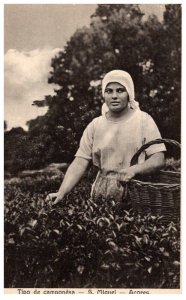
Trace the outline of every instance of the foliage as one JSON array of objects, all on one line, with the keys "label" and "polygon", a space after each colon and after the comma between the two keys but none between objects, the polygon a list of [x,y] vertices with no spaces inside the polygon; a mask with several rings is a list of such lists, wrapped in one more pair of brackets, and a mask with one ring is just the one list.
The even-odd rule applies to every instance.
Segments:
[{"label": "foliage", "polygon": [[25,158],[26,155],[28,155],[27,149],[27,145],[28,137],[27,132],[26,132],[20,127],[16,127],[18,128],[13,128],[9,131],[5,131],[4,134],[4,143],[5,161],[4,168],[5,166],[5,171],[9,171],[13,174],[20,170],[19,169],[27,167],[28,161],[28,156]]},{"label": "foliage", "polygon": [[166,160],[165,165],[165,170],[170,171],[181,172],[181,159],[176,160],[172,158],[170,158]]},{"label": "foliage", "polygon": [[[145,21],[138,5],[129,4],[103,4],[98,6],[91,18],[90,26],[79,29],[74,33],[67,43],[63,51],[53,58],[51,64],[52,70],[49,76],[49,83],[56,83],[59,87],[54,96],[48,95],[43,100],[43,105],[48,105],[48,110],[46,114],[28,122],[29,129],[27,138],[20,136],[20,143],[23,148],[17,147],[17,141],[15,145],[9,135],[4,136],[10,149],[16,148],[11,155],[6,147],[5,160],[10,162],[10,166],[15,171],[28,168],[32,169],[42,167],[51,162],[70,162],[77,150],[82,133],[86,126],[92,119],[100,114],[102,102],[101,89],[100,84],[104,74],[112,69],[124,69],[132,75],[135,84],[136,98],[140,103],[141,108],[149,113],[155,120],[163,137],[180,140],[181,80],[181,5],[165,5],[164,20],[160,23],[156,16],[151,16]],[[33,98],[34,105],[42,106],[42,101],[36,102]]]},{"label": "foliage", "polygon": [[163,137],[168,137],[180,141],[181,135],[181,130],[180,128],[181,124],[180,120],[181,106],[181,5],[165,5],[164,20],[162,25],[158,25],[154,17],[150,17],[146,23],[148,35],[151,37],[151,44],[148,50],[150,61],[149,69],[144,71],[144,75],[142,84],[141,107],[152,115],[157,123]]},{"label": "foliage", "polygon": [[78,187],[65,198],[62,204],[53,207],[50,201],[46,202],[45,197],[48,191],[55,191],[60,182],[61,178],[46,178],[42,176],[35,179],[29,178],[7,181],[5,187],[5,287],[45,287],[52,288],[73,287],[118,288],[179,288],[179,266],[180,256],[179,241],[180,237],[178,225],[171,223],[166,225],[161,223],[161,217],[157,217],[148,215],[143,217],[135,215],[132,210],[125,210],[124,204],[116,203],[114,199],[107,200],[101,199],[93,200],[89,198],[90,190],[89,179],[85,178]]}]

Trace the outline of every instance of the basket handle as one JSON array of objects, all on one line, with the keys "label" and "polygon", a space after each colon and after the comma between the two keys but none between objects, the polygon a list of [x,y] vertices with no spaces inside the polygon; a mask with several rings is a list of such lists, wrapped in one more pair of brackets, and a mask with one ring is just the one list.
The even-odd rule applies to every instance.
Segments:
[{"label": "basket handle", "polygon": [[141,147],[134,155],[131,160],[130,165],[131,166],[135,165],[136,163],[137,165],[139,155],[146,149],[152,145],[156,144],[160,144],[163,143],[167,145],[172,145],[178,147],[180,150],[181,148],[181,144],[178,142],[174,140],[170,139],[157,139],[153,140],[141,146]]}]

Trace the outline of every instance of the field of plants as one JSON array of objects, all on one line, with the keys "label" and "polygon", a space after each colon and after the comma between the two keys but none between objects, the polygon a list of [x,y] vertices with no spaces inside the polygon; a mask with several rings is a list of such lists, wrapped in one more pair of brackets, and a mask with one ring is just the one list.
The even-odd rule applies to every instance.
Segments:
[{"label": "field of plants", "polygon": [[[97,4],[88,25],[76,30],[64,45],[58,44],[59,52],[51,57],[49,74],[45,74],[51,89],[39,99],[33,94],[32,105],[36,108],[43,107],[47,108],[45,115],[39,114],[35,119],[27,120],[28,131],[20,127],[12,128],[7,119],[4,123],[5,184],[4,221],[4,251],[5,288],[157,288],[168,289],[180,287],[180,224],[172,222],[164,223],[162,216],[146,215],[139,215],[130,207],[111,199],[101,199],[94,200],[90,198],[90,191],[94,176],[90,171],[81,182],[62,202],[55,206],[50,202],[45,200],[47,194],[58,190],[63,176],[62,171],[56,173],[44,172],[51,164],[68,164],[73,160],[85,127],[96,117],[100,116],[103,101],[101,91],[101,80],[108,71],[116,69],[125,70],[131,74],[135,84],[135,99],[139,100],[140,108],[152,116],[164,138],[181,141],[181,72],[182,6],[178,4],[161,5],[162,20],[155,14],[145,14],[141,4]],[[171,145],[165,170],[180,171],[180,148]],[[16,90],[17,96],[29,88],[24,79],[23,86],[19,85],[21,93]],[[21,108],[30,103],[31,91],[28,100],[24,97]],[[172,195],[170,195],[171,209],[176,211]],[[131,196],[133,201],[137,204],[137,196]],[[166,204],[165,213],[169,214]],[[148,204],[147,197],[143,201]],[[152,189],[149,194],[152,199]]]},{"label": "field of plants", "polygon": [[28,288],[64,288],[68,287],[77,288],[179,288],[180,264],[180,227],[172,222],[166,225],[161,222],[161,217],[147,215],[143,217],[135,214],[132,209],[127,209],[121,204],[116,203],[113,198],[109,200],[99,199],[93,202],[90,198],[90,178],[84,178],[74,191],[69,194],[61,204],[54,206],[45,200],[47,193],[58,190],[62,177],[57,176],[40,175],[36,177],[14,178],[5,181],[5,260],[4,264],[5,270],[5,288],[17,287]]}]

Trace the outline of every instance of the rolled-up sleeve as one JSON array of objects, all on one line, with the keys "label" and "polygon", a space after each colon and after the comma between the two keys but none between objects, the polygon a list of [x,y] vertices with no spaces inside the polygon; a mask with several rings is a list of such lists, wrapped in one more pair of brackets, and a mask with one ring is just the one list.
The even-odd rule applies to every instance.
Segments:
[{"label": "rolled-up sleeve", "polygon": [[79,148],[75,155],[75,157],[81,157],[90,160],[92,159],[92,148],[93,144],[94,128],[94,123],[92,120],[92,122],[88,124],[88,125],[84,131],[81,139],[80,142]]},{"label": "rolled-up sleeve", "polygon": [[[162,138],[158,128],[155,122],[151,116],[147,114],[146,114],[144,130],[145,143],[147,143],[156,139],[160,139]],[[156,153],[166,151],[166,148],[164,143],[160,143],[162,144],[155,144],[149,147],[145,150],[146,154],[147,158],[148,157]]]}]

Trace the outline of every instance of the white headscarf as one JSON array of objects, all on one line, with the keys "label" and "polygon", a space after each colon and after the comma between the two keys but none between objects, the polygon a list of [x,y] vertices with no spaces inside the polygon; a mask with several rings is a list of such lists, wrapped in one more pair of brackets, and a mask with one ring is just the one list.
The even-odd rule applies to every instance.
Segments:
[{"label": "white headscarf", "polygon": [[[119,70],[115,70],[108,72],[105,76],[102,81],[102,94],[104,98],[105,89],[108,84],[114,82],[120,83],[121,85],[125,87],[128,93],[129,97],[129,107],[131,107],[133,109],[139,109],[139,104],[136,100],[135,102],[135,97],[134,86],[133,81],[130,75],[130,74],[125,71]],[[106,113],[108,111],[108,107],[105,102],[102,106],[102,115]]]}]

